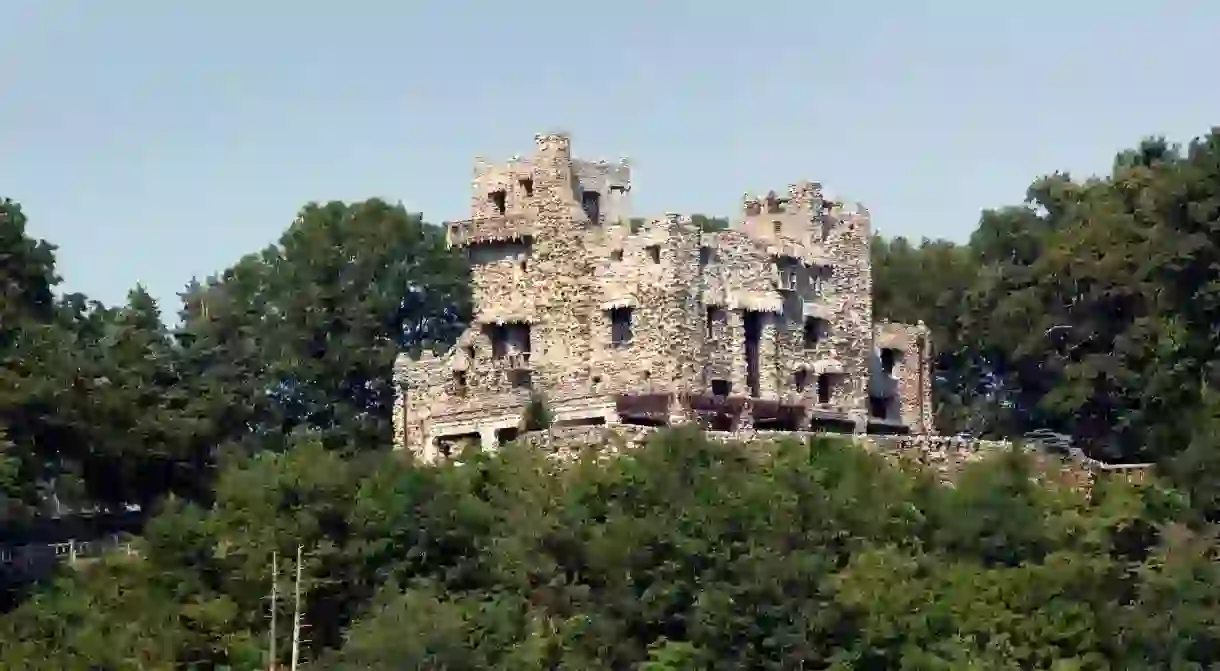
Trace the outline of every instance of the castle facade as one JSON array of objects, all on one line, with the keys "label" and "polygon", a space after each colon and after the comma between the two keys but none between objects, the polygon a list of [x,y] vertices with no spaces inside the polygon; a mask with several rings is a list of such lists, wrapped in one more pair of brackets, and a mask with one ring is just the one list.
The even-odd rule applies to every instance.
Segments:
[{"label": "castle facade", "polygon": [[740,216],[725,230],[707,231],[689,217],[669,215],[642,223],[631,218],[629,165],[574,159],[567,135],[537,135],[534,154],[498,166],[476,161],[469,219],[445,224],[449,245],[466,253],[472,270],[473,316],[471,325],[444,356],[399,357],[393,374],[398,393],[394,411],[396,448],[413,450],[427,462],[445,456],[461,441],[475,440],[487,450],[516,437],[530,399],[543,396],[556,424],[668,424],[693,421],[715,430],[759,429],[853,433],[932,433],[931,344],[926,326],[874,322],[872,306],[871,229],[869,213],[859,205],[828,201],[818,183],[798,182],[781,195],[745,198]]}]

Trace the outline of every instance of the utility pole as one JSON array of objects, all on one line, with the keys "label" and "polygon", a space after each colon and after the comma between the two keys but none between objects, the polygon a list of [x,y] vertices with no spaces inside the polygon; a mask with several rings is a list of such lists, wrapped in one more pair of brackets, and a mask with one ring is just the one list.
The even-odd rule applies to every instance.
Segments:
[{"label": "utility pole", "polygon": [[302,571],[301,567],[302,546],[298,546],[296,560],[296,579],[294,589],[294,615],[293,638],[291,661],[291,671],[297,671],[298,667],[299,655],[301,621],[300,604],[300,588]]},{"label": "utility pole", "polygon": [[277,552],[273,551],[272,562],[272,587],[270,601],[270,623],[269,646],[269,671],[276,671],[277,664],[276,659],[276,622],[277,600],[278,572],[278,567],[277,562],[278,556]]}]

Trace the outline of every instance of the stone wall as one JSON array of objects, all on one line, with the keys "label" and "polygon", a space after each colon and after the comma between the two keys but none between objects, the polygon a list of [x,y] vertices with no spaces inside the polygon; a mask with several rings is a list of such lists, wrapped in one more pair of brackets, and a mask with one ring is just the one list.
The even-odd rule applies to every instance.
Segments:
[{"label": "stone wall", "polygon": [[[874,389],[883,389],[892,392],[893,408],[914,434],[929,433],[932,427],[932,397],[931,342],[930,331],[923,322],[913,325],[884,322],[877,324],[874,336],[873,370],[872,372]],[[885,349],[895,352],[892,372],[886,372],[881,364]]]},{"label": "stone wall", "polygon": [[[399,357],[400,399],[395,408],[396,443],[424,449],[442,432],[487,430],[507,423],[533,392],[560,402],[589,395],[604,395],[593,407],[605,407],[611,394],[684,393],[709,394],[716,379],[729,382],[729,393],[785,402],[851,418],[862,431],[872,385],[873,339],[869,216],[862,207],[825,201],[820,184],[801,182],[790,187],[785,197],[746,198],[741,219],[725,231],[704,234],[686,217],[670,214],[640,226],[630,224],[630,170],[625,161],[615,164],[575,160],[566,134],[537,135],[534,155],[497,166],[478,158],[472,184],[471,219],[447,224],[450,245],[466,251],[472,268],[473,323],[450,353],[418,362]],[[930,415],[930,396],[907,393],[902,403],[913,430],[930,431],[930,424],[917,419]],[[747,361],[747,324],[757,323],[756,384],[751,384]],[[614,315],[630,313],[630,341],[614,342]],[[805,327],[808,318],[821,319],[825,327],[814,342],[806,344]],[[828,403],[818,403],[818,377],[834,380]],[[917,375],[901,384],[927,382]]]},{"label": "stone wall", "polygon": [[[866,449],[892,458],[910,460],[938,475],[943,481],[950,482],[968,465],[1016,448],[1012,442],[937,436],[859,436],[797,432],[745,431],[736,433],[710,432],[706,434],[712,439],[746,444],[756,441],[783,440],[806,440],[816,437],[832,437],[855,441]],[[613,424],[599,427],[586,426],[562,428],[526,434],[523,439],[531,448],[543,450],[555,460],[568,460],[586,449],[595,448],[599,456],[609,458],[643,445],[659,429],[632,425]],[[1149,478],[1154,469],[1150,464],[1112,465],[1077,456],[1051,454],[1029,450],[1034,456],[1039,475],[1075,487],[1088,487],[1103,473],[1139,481]]]}]

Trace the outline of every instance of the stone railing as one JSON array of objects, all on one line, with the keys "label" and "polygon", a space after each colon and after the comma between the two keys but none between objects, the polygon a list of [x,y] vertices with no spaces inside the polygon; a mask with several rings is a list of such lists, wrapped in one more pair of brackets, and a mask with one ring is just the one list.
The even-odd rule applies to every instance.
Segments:
[{"label": "stone railing", "polygon": [[[747,430],[734,432],[705,432],[709,438],[726,441],[806,440],[816,437],[832,437],[855,441],[866,449],[889,457],[908,459],[938,474],[942,479],[951,480],[967,465],[997,454],[1019,448],[1015,443],[1003,440],[988,440],[950,436],[904,435],[871,435],[859,436],[825,433]],[[522,437],[528,445],[542,449],[558,460],[568,460],[586,448],[598,448],[599,456],[612,456],[624,450],[641,446],[658,428],[654,427],[614,423],[601,426],[567,426],[526,434]],[[1044,474],[1066,481],[1075,486],[1089,487],[1099,472],[1115,473],[1134,480],[1141,480],[1151,473],[1151,464],[1109,464],[1078,455],[1057,455],[1025,447],[1034,456]]]},{"label": "stone railing", "polygon": [[501,215],[449,222],[446,223],[447,240],[450,247],[457,247],[473,244],[497,241],[512,241],[532,237],[534,233],[532,222],[524,215]]}]

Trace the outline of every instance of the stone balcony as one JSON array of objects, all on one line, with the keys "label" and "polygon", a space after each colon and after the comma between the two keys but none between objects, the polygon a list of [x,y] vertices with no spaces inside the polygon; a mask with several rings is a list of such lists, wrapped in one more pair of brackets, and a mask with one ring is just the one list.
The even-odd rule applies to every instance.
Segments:
[{"label": "stone balcony", "polygon": [[524,214],[506,214],[456,221],[446,222],[446,236],[449,247],[462,247],[474,244],[521,241],[533,237],[534,231],[532,220]]}]

